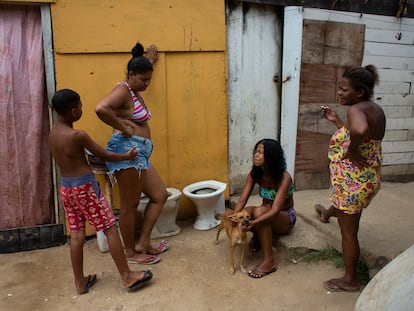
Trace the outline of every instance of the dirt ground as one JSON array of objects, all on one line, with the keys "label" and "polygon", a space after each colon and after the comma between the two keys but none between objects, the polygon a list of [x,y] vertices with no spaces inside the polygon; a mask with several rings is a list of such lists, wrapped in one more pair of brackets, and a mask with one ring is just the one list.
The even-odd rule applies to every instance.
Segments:
[{"label": "dirt ground", "polygon": [[[172,248],[161,255],[161,262],[153,266],[129,265],[133,270],[151,269],[155,275],[150,285],[130,294],[123,288],[115,266],[109,253],[102,253],[98,250],[96,239],[89,239],[85,246],[84,259],[85,273],[97,273],[98,281],[88,294],[77,295],[74,287],[68,245],[40,250],[0,255],[0,310],[117,310],[252,310],[256,309],[293,311],[308,310],[352,311],[360,293],[331,293],[322,288],[322,281],[332,277],[340,276],[343,272],[329,262],[308,263],[299,261],[291,255],[289,251],[273,248],[278,262],[278,271],[261,279],[253,279],[237,270],[233,276],[228,273],[228,241],[224,231],[222,232],[219,245],[213,245],[217,229],[202,231],[193,230],[191,221],[178,222],[182,229],[182,234],[167,238]],[[253,254],[248,252],[246,260],[249,269],[260,261],[260,253]]]}]

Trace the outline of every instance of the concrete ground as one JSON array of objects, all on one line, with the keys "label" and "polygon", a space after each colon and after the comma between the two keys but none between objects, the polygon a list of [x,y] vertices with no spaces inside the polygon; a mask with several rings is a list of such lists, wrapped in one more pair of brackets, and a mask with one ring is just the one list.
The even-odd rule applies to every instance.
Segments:
[{"label": "concrete ground", "polygon": [[[369,260],[385,257],[390,260],[394,258],[414,244],[414,232],[413,228],[414,210],[414,182],[408,183],[394,183],[384,182],[380,191],[368,207],[363,213],[360,223],[359,238],[362,255]],[[328,190],[320,190],[316,191],[299,191],[297,197],[297,205],[299,214],[304,221],[312,225],[318,232],[322,233],[332,241],[334,241],[333,246],[340,249],[340,234],[336,220],[332,219],[329,224],[321,223],[317,218],[313,209],[314,202],[319,202],[328,206]]]},{"label": "concrete ground", "polygon": [[[340,277],[344,272],[327,261],[312,263],[301,261],[291,249],[303,248],[320,249],[330,245],[340,249],[340,236],[336,219],[325,225],[318,221],[313,211],[314,203],[327,204],[327,189],[295,192],[295,203],[298,213],[298,221],[292,234],[281,239],[273,250],[279,270],[261,279],[253,279],[238,271],[233,275],[229,275],[229,243],[223,231],[218,245],[213,244],[217,230],[199,231],[192,227],[193,220],[177,222],[183,230],[180,234],[167,238],[172,248],[161,255],[162,261],[154,266],[130,265],[133,270],[151,269],[155,275],[150,285],[132,293],[127,292],[122,286],[117,271],[109,253],[102,253],[98,250],[96,238],[89,240],[85,246],[85,273],[96,273],[99,280],[86,295],[77,295],[74,288],[68,245],[39,250],[0,255],[0,310],[51,310],[55,311],[90,310],[181,310],[263,310],[294,311],[321,310],[346,311],[353,310],[360,293],[339,293],[327,292],[322,286],[322,282],[332,277]],[[384,183],[378,195],[362,216],[360,232],[361,247],[364,254],[370,254],[374,259],[382,256],[393,258],[414,243],[412,220],[413,216],[414,183]],[[261,254],[247,252],[246,267],[251,268],[260,262]]]},{"label": "concrete ground", "polygon": [[[388,261],[394,258],[414,244],[414,232],[413,228],[414,210],[414,182],[404,183],[397,183],[383,182],[380,191],[362,215],[360,223],[359,237],[361,253],[365,258],[370,269],[371,277]],[[298,215],[297,223],[292,234],[280,239],[280,243],[288,248],[305,248],[319,250],[329,246],[333,247],[341,252],[341,236],[337,220],[332,217],[329,223],[323,223],[319,221],[314,210],[314,206],[317,202],[328,208],[329,204],[328,197],[329,189],[309,190],[296,191],[294,195],[295,205]],[[255,204],[261,201],[258,196],[253,196],[248,203]],[[236,201],[238,197],[232,197],[232,204]]]}]

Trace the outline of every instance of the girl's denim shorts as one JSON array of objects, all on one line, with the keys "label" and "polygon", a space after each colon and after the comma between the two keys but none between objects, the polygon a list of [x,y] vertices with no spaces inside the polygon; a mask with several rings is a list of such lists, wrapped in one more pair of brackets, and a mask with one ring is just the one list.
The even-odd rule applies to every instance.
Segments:
[{"label": "girl's denim shorts", "polygon": [[111,152],[120,153],[125,153],[129,151],[132,147],[136,147],[138,154],[134,159],[117,162],[105,162],[108,170],[108,175],[112,178],[115,172],[123,169],[134,168],[141,172],[141,170],[147,170],[150,165],[149,159],[153,149],[153,144],[150,139],[134,135],[130,137],[126,137],[119,133],[113,133],[107,145],[107,151]]}]

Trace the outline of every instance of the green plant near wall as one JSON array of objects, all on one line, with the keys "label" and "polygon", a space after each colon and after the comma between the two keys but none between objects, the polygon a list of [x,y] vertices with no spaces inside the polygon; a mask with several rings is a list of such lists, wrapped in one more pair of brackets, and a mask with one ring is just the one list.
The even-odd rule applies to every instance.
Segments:
[{"label": "green plant near wall", "polygon": [[[344,263],[342,254],[334,248],[327,248],[322,250],[314,251],[310,252],[304,255],[301,260],[307,262],[331,261],[336,267],[340,269],[344,269]],[[357,272],[361,285],[366,285],[370,280],[368,268],[365,262],[364,258],[360,257],[357,266]]]}]

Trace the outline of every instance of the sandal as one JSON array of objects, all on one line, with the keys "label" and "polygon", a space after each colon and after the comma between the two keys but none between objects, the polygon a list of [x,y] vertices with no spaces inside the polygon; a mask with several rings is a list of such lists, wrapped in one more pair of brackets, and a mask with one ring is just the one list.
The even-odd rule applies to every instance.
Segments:
[{"label": "sandal", "polygon": [[161,258],[159,256],[153,255],[149,255],[142,259],[138,259],[137,257],[127,258],[128,263],[137,264],[151,265],[160,262]]},{"label": "sandal", "polygon": [[96,274],[92,274],[94,275],[88,275],[87,280],[87,282],[83,291],[78,294],[84,294],[88,293],[91,287],[97,282],[97,278]]},{"label": "sandal", "polygon": [[169,245],[168,241],[162,240],[159,244],[154,247],[156,249],[161,253],[165,252],[169,249]]},{"label": "sandal", "polygon": [[149,270],[144,270],[146,271],[141,271],[145,273],[144,274],[142,278],[131,285],[132,286],[127,287],[129,291],[134,291],[144,286],[145,285],[152,279],[153,275],[151,271]]},{"label": "sandal", "polygon": [[151,251],[144,250],[142,251],[135,248],[135,251],[141,254],[149,254],[155,256],[159,254],[167,251],[170,247],[168,241],[162,240],[161,241],[161,242],[153,247],[153,249],[157,250],[159,252],[153,253],[149,252]]}]

